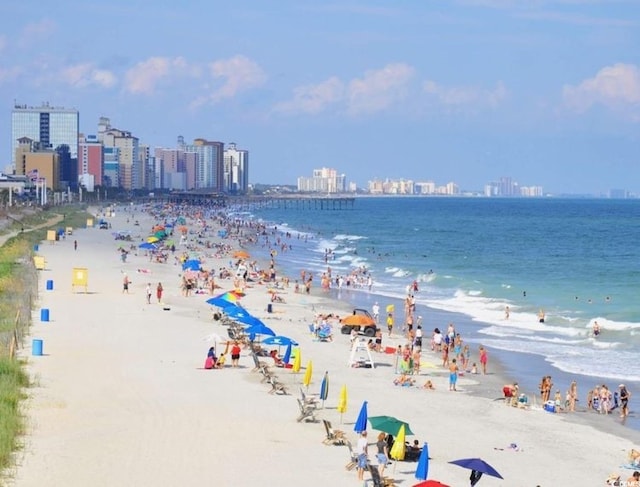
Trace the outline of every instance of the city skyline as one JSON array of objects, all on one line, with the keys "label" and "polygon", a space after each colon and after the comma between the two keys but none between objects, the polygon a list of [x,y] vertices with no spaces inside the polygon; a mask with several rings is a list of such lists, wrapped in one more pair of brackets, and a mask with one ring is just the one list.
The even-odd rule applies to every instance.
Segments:
[{"label": "city skyline", "polygon": [[[173,147],[179,134],[196,134],[209,140],[240,141],[252,150],[251,183],[283,183],[322,166],[341,167],[362,188],[369,179],[394,167],[398,177],[456,181],[461,188],[480,189],[486,181],[508,175],[520,181],[533,181],[552,193],[603,193],[614,187],[640,194],[640,28],[640,3],[629,0],[538,0],[530,2],[507,0],[455,0],[401,5],[357,0],[349,3],[282,0],[267,7],[254,0],[215,5],[199,0],[180,5],[118,0],[99,6],[76,0],[62,0],[56,5],[28,0],[0,5],[0,95],[9,102],[36,104],[43,100],[82,111],[81,131],[106,114],[151,147]],[[9,117],[0,117],[0,153],[8,157],[11,148]]]}]

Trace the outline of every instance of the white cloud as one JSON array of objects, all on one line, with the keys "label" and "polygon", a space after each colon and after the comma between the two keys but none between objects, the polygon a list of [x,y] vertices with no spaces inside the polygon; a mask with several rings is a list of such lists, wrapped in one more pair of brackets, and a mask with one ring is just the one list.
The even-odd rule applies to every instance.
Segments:
[{"label": "white cloud", "polygon": [[80,88],[95,85],[105,88],[109,88],[115,85],[117,81],[116,76],[110,71],[96,68],[92,63],[85,63],[66,67],[61,71],[60,76],[63,81],[72,86]]},{"label": "white cloud", "polygon": [[292,100],[276,105],[275,110],[281,112],[292,114],[297,113],[317,114],[325,110],[327,107],[340,101],[344,98],[345,88],[341,80],[334,76],[319,84],[302,86],[294,89],[294,95]]},{"label": "white cloud", "polygon": [[229,59],[216,61],[209,65],[210,74],[215,80],[222,79],[222,85],[212,90],[209,97],[212,102],[218,102],[224,99],[235,97],[240,92],[261,86],[266,81],[267,77],[258,64],[244,56],[239,55]]},{"label": "white cloud", "polygon": [[563,98],[567,107],[579,113],[585,112],[595,105],[602,105],[610,109],[629,112],[637,114],[640,107],[640,69],[635,65],[618,63],[613,65],[602,68],[594,77],[586,79],[577,85],[565,85],[563,89]]},{"label": "white cloud", "polygon": [[49,19],[43,19],[37,22],[26,24],[19,37],[18,44],[21,47],[25,47],[47,39],[56,31],[57,26],[55,22]]},{"label": "white cloud", "polygon": [[152,57],[144,61],[141,61],[125,73],[125,90],[133,94],[144,94],[149,95],[155,92],[157,84],[162,80],[177,76],[194,73],[183,57],[170,58],[162,57]]},{"label": "white cloud", "polygon": [[489,90],[471,86],[447,87],[438,84],[431,80],[427,80],[423,85],[424,92],[433,97],[442,105],[451,109],[476,109],[480,107],[488,107],[495,108],[509,95],[507,90],[502,82],[498,82],[495,89]]},{"label": "white cloud", "polygon": [[407,86],[414,73],[414,69],[409,65],[402,63],[390,64],[379,70],[374,70],[366,72],[363,78],[353,80],[349,82],[347,95],[348,111],[351,115],[357,115],[377,112],[385,109],[404,98],[407,91]]}]

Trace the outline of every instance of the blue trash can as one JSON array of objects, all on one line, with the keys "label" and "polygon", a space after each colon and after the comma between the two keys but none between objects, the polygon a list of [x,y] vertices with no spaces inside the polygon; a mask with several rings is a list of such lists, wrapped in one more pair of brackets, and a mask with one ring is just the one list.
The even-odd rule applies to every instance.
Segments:
[{"label": "blue trash can", "polygon": [[46,290],[53,290],[54,285],[53,280],[47,280],[46,283]]},{"label": "blue trash can", "polygon": [[32,342],[32,355],[35,356],[42,356],[43,354],[43,340],[39,339],[33,339]]},{"label": "blue trash can", "polygon": [[270,302],[267,306],[267,311],[268,313],[272,313],[273,312],[273,308],[271,303]]},{"label": "blue trash can", "polygon": [[45,308],[42,308],[41,311],[40,320],[43,322],[49,322],[49,309]]},{"label": "blue trash can", "polygon": [[39,246],[40,245],[36,244],[33,246],[33,250],[36,252],[40,251],[39,250]]}]

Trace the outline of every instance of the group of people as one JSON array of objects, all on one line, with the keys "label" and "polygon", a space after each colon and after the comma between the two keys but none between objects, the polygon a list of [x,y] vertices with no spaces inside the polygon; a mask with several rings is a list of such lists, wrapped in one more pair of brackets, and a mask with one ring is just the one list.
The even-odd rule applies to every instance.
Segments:
[{"label": "group of people", "polygon": [[[624,418],[629,414],[628,404],[631,396],[630,392],[624,384],[620,384],[617,391],[612,391],[604,384],[588,391],[587,396],[587,409],[596,411],[600,414],[609,414],[615,409],[620,408],[620,416]],[[548,375],[542,378],[539,387],[542,404],[553,404],[555,412],[575,412],[578,400],[578,390],[576,380],[572,381],[563,397],[560,389],[556,389],[553,399],[551,399],[551,392],[553,388],[552,376]]]},{"label": "group of people", "polygon": [[[223,369],[226,364],[226,351],[220,354],[220,356],[216,356],[215,347],[211,346],[208,351],[204,366],[205,369]],[[239,367],[239,362],[241,351],[240,341],[235,340],[231,344],[227,343],[227,350],[230,344],[231,366],[235,368]]]}]

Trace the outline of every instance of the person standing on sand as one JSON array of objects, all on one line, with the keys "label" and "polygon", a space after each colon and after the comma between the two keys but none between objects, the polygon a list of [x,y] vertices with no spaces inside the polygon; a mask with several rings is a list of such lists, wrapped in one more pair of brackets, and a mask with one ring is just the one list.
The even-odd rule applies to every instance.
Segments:
[{"label": "person standing on sand", "polygon": [[393,326],[394,324],[393,313],[389,311],[387,317],[386,322],[388,330],[388,336],[390,337],[392,333]]},{"label": "person standing on sand", "polygon": [[236,341],[235,340],[231,348],[232,367],[238,368],[239,364],[239,360],[241,351],[241,349],[238,342]]},{"label": "person standing on sand", "polygon": [[449,390],[452,391],[456,391],[456,386],[458,375],[458,371],[459,371],[458,367],[456,363],[456,359],[454,358],[449,366],[449,373],[450,371],[449,380]]},{"label": "person standing on sand", "polygon": [[486,349],[482,346],[480,346],[479,349],[479,360],[481,364],[483,376],[487,374],[487,367],[488,357]]},{"label": "person standing on sand", "polygon": [[131,282],[128,277],[126,273],[125,272],[123,279],[123,293],[129,293],[129,285]]},{"label": "person standing on sand", "polygon": [[569,390],[569,411],[571,412],[575,412],[575,407],[578,395],[577,388],[577,384],[575,380],[571,382]]},{"label": "person standing on sand", "polygon": [[74,250],[77,250],[77,246],[78,246],[77,240],[74,240]]},{"label": "person standing on sand", "polygon": [[148,283],[146,287],[146,296],[147,304],[149,304],[151,303],[151,299],[152,293],[150,283]]},{"label": "person standing on sand", "polygon": [[161,303],[163,291],[163,287],[161,283],[162,282],[159,282],[156,288],[156,295],[158,303]]},{"label": "person standing on sand", "polygon": [[368,451],[367,432],[365,429],[361,434],[356,446],[356,453],[358,457],[358,467],[357,472],[359,481],[364,481],[364,472],[368,467]]}]

